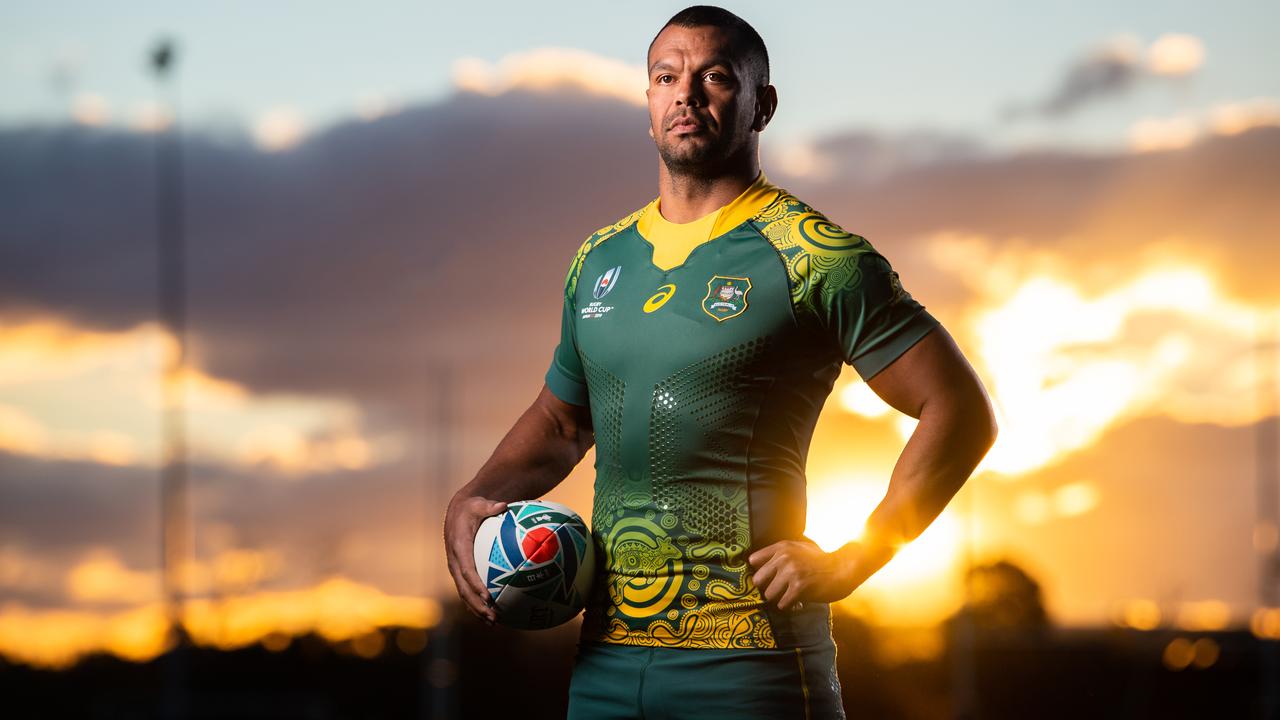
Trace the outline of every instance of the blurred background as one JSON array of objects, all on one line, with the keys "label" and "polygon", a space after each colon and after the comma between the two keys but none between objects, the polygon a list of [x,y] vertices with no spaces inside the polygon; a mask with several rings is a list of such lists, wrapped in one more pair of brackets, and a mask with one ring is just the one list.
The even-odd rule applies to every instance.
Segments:
[{"label": "blurred background", "polygon": [[[8,2],[0,12],[0,685],[5,717],[483,717],[514,706],[530,717],[563,717],[578,622],[538,633],[483,628],[458,606],[440,542],[444,503],[467,482],[538,391],[558,337],[563,274],[582,239],[656,197],[657,156],[647,132],[645,47],[681,3],[197,3]],[[933,6],[741,2],[725,5],[758,28],[768,46],[780,108],[760,141],[765,174],[886,254],[910,292],[946,325],[988,386],[1001,424],[997,445],[934,525],[835,610],[840,675],[850,717],[1280,717],[1280,425],[1280,54],[1274,42],[1280,6],[1253,2],[982,2]],[[915,422],[883,404],[847,366],[821,416],[809,459],[808,535],[830,550],[853,538],[879,500]],[[590,514],[594,452],[548,497]]]}]

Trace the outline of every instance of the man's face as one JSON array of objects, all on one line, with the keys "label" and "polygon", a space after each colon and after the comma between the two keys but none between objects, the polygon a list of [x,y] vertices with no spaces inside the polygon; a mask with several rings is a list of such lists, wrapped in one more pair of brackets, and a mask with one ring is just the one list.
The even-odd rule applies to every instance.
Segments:
[{"label": "man's face", "polygon": [[662,159],[671,171],[694,171],[714,165],[731,155],[751,139],[752,126],[756,115],[756,89],[747,69],[733,53],[729,36],[718,28],[668,26],[657,36],[648,54],[649,82],[647,94],[651,125],[650,131]]}]

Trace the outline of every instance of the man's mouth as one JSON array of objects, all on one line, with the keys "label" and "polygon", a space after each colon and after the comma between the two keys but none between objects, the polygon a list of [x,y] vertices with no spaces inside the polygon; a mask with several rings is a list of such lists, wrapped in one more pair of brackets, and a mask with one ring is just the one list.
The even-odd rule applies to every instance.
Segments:
[{"label": "man's mouth", "polygon": [[686,132],[704,128],[706,122],[691,114],[676,118],[674,122],[670,125],[669,130],[679,132]]}]

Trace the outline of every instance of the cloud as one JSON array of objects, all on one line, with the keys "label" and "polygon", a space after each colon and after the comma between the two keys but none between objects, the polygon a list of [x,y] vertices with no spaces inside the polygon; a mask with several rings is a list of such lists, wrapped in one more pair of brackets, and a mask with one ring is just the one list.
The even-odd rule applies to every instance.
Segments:
[{"label": "cloud", "polygon": [[[175,341],[152,322],[116,332],[79,329],[55,318],[32,318],[23,322],[0,323],[0,390],[26,402],[26,408],[0,403],[0,450],[52,458],[87,459],[107,464],[156,466],[162,459],[155,424],[161,412],[162,364],[178,352]],[[185,411],[189,456],[197,461],[223,462],[250,467],[270,466],[293,477],[336,469],[356,469],[388,461],[403,451],[404,440],[392,433],[370,438],[362,430],[359,409],[344,400],[280,395],[256,396],[238,384],[189,367],[175,379],[175,397],[181,397]]]},{"label": "cloud", "polygon": [[[1269,318],[1280,320],[1280,304],[1248,303],[1223,295],[1210,271],[1185,260],[1175,248],[1150,247],[1131,273],[1103,287],[1085,290],[1075,278],[1095,271],[1101,262],[1049,250],[1012,245],[996,251],[985,238],[944,233],[922,240],[925,254],[938,271],[954,276],[972,292],[962,311],[948,313],[948,326],[960,338],[992,397],[1001,433],[979,467],[1015,480],[1095,443],[1112,428],[1133,418],[1166,415],[1185,423],[1247,426],[1263,421],[1268,411],[1254,403],[1259,386],[1257,350],[1268,340],[1259,333]],[[866,418],[881,418],[891,409],[861,383],[852,383],[840,393],[841,406]],[[914,422],[899,427],[904,443],[914,430]]]},{"label": "cloud", "polygon": [[454,61],[453,82],[457,89],[489,95],[498,95],[516,89],[539,91],[571,88],[641,106],[646,106],[647,73],[643,65],[634,65],[612,58],[573,48],[547,47],[506,55],[496,63],[469,57]]},{"label": "cloud", "polygon": [[[978,555],[1011,547],[1044,583],[1054,617],[1071,624],[1107,623],[1133,601],[1150,603],[1175,624],[1194,622],[1198,603],[1221,603],[1232,625],[1246,624],[1256,603],[1254,575],[1247,558],[1256,557],[1249,528],[1254,522],[1254,451],[1258,430],[1255,426],[1222,427],[1212,424],[1183,423],[1168,417],[1149,417],[1122,423],[1090,446],[1030,475],[1018,484],[988,483],[974,488],[970,503],[987,519]],[[1036,515],[1036,496],[1048,502],[1045,515]]]},{"label": "cloud", "polygon": [[1157,38],[1147,50],[1147,66],[1151,74],[1165,76],[1183,76],[1188,75],[1199,69],[1204,62],[1205,50],[1200,39],[1190,34],[1178,33],[1167,33]]},{"label": "cloud", "polygon": [[[234,526],[247,547],[275,547],[287,561],[277,586],[298,587],[336,569],[390,592],[421,592],[431,525],[421,495],[450,480],[423,477],[423,467],[435,467],[435,368],[451,364],[458,401],[453,418],[461,473],[498,440],[513,408],[545,369],[536,358],[553,348],[564,271],[582,237],[628,210],[651,184],[651,142],[632,108],[578,94],[547,105],[545,96],[516,90],[495,98],[465,93],[446,103],[328,129],[286,154],[260,154],[252,146],[187,135],[191,409],[237,430],[256,404],[275,420],[266,445],[225,444],[243,455],[195,454],[190,473],[198,539],[213,525]],[[89,134],[34,129],[0,132],[0,208],[11,221],[0,229],[0,322],[23,343],[3,343],[11,370],[30,381],[0,389],[5,404],[49,433],[55,448],[67,422],[86,422],[102,411],[152,424],[159,411],[137,401],[154,396],[164,336],[154,328],[151,138],[101,128]],[[156,482],[153,468],[103,466],[80,453],[31,453],[0,453],[0,542],[20,546],[55,568],[73,568],[86,549],[108,542],[124,566],[139,572],[156,568]],[[65,605],[62,583],[32,582],[11,594],[35,606]],[[155,427],[139,424],[129,432],[144,459],[157,457]],[[382,438],[425,437],[383,457]],[[608,155],[624,163],[621,170],[585,160]],[[217,429],[211,422],[193,422],[193,439]],[[17,386],[39,392],[14,405]],[[101,400],[126,380],[127,396]],[[67,415],[52,408],[70,402],[80,409]],[[295,474],[307,483],[280,483]]]},{"label": "cloud", "polygon": [[[19,557],[36,557],[60,567],[70,567],[88,547],[109,541],[123,549],[121,558],[130,565],[146,567],[154,564],[153,548],[158,532],[153,520],[157,483],[154,471],[82,461],[42,459],[0,452],[0,494],[6,499],[0,506],[0,544],[19,553]],[[61,593],[60,587],[46,586],[42,589],[55,597]]]},{"label": "cloud", "polygon": [[[243,471],[196,463],[189,468],[190,486],[188,501],[194,545],[189,561],[180,569],[184,591],[193,599],[268,589],[281,590],[304,587],[335,573],[395,594],[418,594],[429,583],[449,582],[441,557],[438,569],[445,577],[424,577],[435,561],[426,555],[438,536],[439,518],[428,517],[420,460],[374,469],[313,474],[305,484],[286,483],[269,471]],[[0,576],[0,592],[6,600],[44,609],[117,606],[159,599],[159,485],[155,471],[0,454]]]},{"label": "cloud", "polygon": [[1255,97],[1243,101],[1218,103],[1200,112],[1185,111],[1172,117],[1149,117],[1138,120],[1131,127],[1129,133],[1129,146],[1136,152],[1164,151],[1184,148],[1211,135],[1235,135],[1255,128],[1280,126],[1280,99],[1268,97]]},{"label": "cloud", "polygon": [[[421,494],[420,462],[376,470],[314,476],[305,486],[284,484],[263,473],[239,473],[220,467],[193,465],[190,501],[196,550],[181,570],[189,627],[199,642],[227,649],[263,641],[277,647],[292,635],[316,631],[333,642],[366,636],[380,626],[424,627],[438,616],[437,604],[419,596],[426,582],[449,582],[442,561],[427,560],[424,545],[438,536],[438,519],[425,518],[422,501],[405,502]],[[60,668],[89,652],[104,651],[142,661],[163,650],[163,612],[157,547],[157,483],[154,471],[0,455],[0,585],[0,653],[15,661]],[[429,567],[437,568],[437,576],[423,577]]]},{"label": "cloud", "polygon": [[867,131],[850,131],[813,139],[805,139],[783,143],[764,142],[761,153],[767,158],[766,169],[770,176],[790,177],[821,186],[871,186],[885,181],[894,175],[955,163],[968,163],[994,157],[994,152],[983,142],[970,136],[931,130],[914,130],[891,135]]},{"label": "cloud", "polygon": [[1025,473],[1094,443],[1111,427],[1130,418],[1166,414],[1188,424],[1250,425],[1263,420],[1264,410],[1253,403],[1259,382],[1255,372],[1258,331],[1266,317],[1280,317],[1280,304],[1251,304],[1223,295],[1209,271],[1180,257],[1178,251],[1151,245],[1131,273],[1104,288],[1086,291],[1073,278],[1091,272],[1098,260],[1012,245],[997,253],[981,238],[940,236],[928,242],[927,251],[939,269],[957,276],[972,289],[973,299],[956,324],[972,333],[973,359],[988,380],[1002,431],[980,466],[1013,475]]},{"label": "cloud", "polygon": [[72,599],[81,602],[112,602],[132,604],[156,600],[160,594],[161,585],[158,573],[136,571],[124,566],[116,555],[108,550],[99,548],[72,568],[66,578],[67,593]]},{"label": "cloud", "polygon": [[[973,295],[956,276],[944,272],[928,261],[921,243],[937,233],[974,234],[985,238],[996,247],[1015,244],[1060,252],[1064,256],[1109,263],[1108,268],[1074,276],[1089,293],[1133,273],[1153,247],[1161,247],[1211,271],[1222,295],[1268,306],[1280,300],[1280,289],[1271,278],[1280,259],[1280,247],[1270,240],[1280,231],[1280,212],[1271,200],[1275,163],[1280,155],[1280,127],[1259,127],[1234,135],[1209,134],[1181,150],[1162,153],[1078,153],[1043,150],[938,163],[887,176],[880,182],[861,187],[798,178],[781,179],[844,227],[887,249],[889,259],[902,267],[905,287],[927,290],[925,297],[945,313],[962,311]],[[837,155],[831,158],[839,167],[849,161]]]},{"label": "cloud", "polygon": [[1221,103],[1212,107],[1209,112],[1209,124],[1213,131],[1219,134],[1230,135],[1238,134],[1255,128],[1280,126],[1280,98],[1266,97],[1256,97],[1244,101]]},{"label": "cloud", "polygon": [[355,108],[357,117],[365,121],[373,121],[385,116],[398,112],[402,109],[401,103],[390,98],[384,93],[376,91],[369,91],[362,94],[357,98]]},{"label": "cloud", "polygon": [[[646,202],[652,191],[652,143],[635,108],[581,94],[548,102],[544,94],[514,90],[496,98],[464,93],[443,104],[413,108],[372,123],[349,122],[317,134],[289,153],[269,154],[191,134],[185,143],[191,360],[204,375],[237,384],[250,394],[278,393],[346,398],[370,406],[371,422],[401,429],[397,414],[419,421],[432,379],[429,363],[443,360],[468,369],[465,384],[484,413],[502,414],[514,388],[484,377],[487,368],[515,384],[540,375],[531,366],[521,379],[507,372],[511,347],[550,356],[563,274],[578,243],[593,230]],[[0,131],[0,208],[10,220],[0,231],[0,318],[55,317],[81,330],[125,333],[154,316],[154,228],[151,137],[102,129],[84,135],[40,130]],[[505,333],[470,332],[498,322]],[[591,159],[607,156],[617,165],[604,166]],[[69,204],[80,209],[74,215],[58,211]]]},{"label": "cloud", "polygon": [[1203,64],[1205,53],[1203,45],[1195,36],[1184,34],[1166,34],[1159,37],[1146,49],[1145,58],[1141,40],[1137,36],[1125,33],[1117,35],[1100,43],[1070,65],[1054,90],[1044,100],[1034,103],[1010,105],[1001,113],[1007,121],[1029,116],[1062,117],[1075,112],[1084,106],[1108,98],[1126,94],[1145,79],[1162,78],[1181,78],[1191,75]]},{"label": "cloud", "polygon": [[[1147,606],[1150,626],[1178,627],[1196,620],[1199,602],[1217,602],[1227,606],[1228,626],[1248,626],[1256,601],[1253,534],[1247,530],[1255,524],[1255,452],[1260,432],[1275,432],[1276,424],[1227,426],[1183,422],[1165,415],[1123,420],[1100,435],[1097,441],[1007,483],[985,471],[970,479],[946,510],[953,523],[937,528],[948,534],[947,550],[978,563],[1010,558],[1041,583],[1052,622],[1069,626],[1131,624],[1126,615],[1134,605]],[[893,416],[871,419],[842,412],[824,412],[814,437],[809,472],[811,499],[855,497],[855,512],[845,515],[846,529],[883,495],[904,441],[893,431]],[[955,585],[943,583],[907,607],[920,608],[958,591]],[[810,508],[810,516],[830,522],[831,513]],[[850,436],[860,437],[859,452],[849,451]],[[882,612],[889,617],[902,614],[896,605]],[[891,592],[884,593],[887,603],[899,599]]]},{"label": "cloud", "polygon": [[[272,589],[306,588],[335,573],[399,596],[421,592],[428,557],[440,559],[429,504],[474,473],[537,391],[558,332],[562,281],[571,256],[585,235],[646,203],[656,194],[653,145],[637,106],[593,93],[512,86],[496,96],[463,91],[442,102],[317,130],[289,152],[274,153],[192,132],[185,136],[191,366],[194,402],[222,413],[266,397],[293,397],[292,411],[276,406],[276,451],[240,455],[274,460],[251,466],[226,457],[200,457],[191,470],[198,543],[212,527],[235,528],[235,542],[199,551],[205,562],[231,547],[278,553],[284,561]],[[1165,466],[1161,442],[1183,442],[1186,423],[1168,418],[1168,408],[1184,403],[1194,419],[1248,423],[1220,408],[1249,391],[1228,377],[1192,376],[1242,341],[1233,324],[1212,328],[1199,308],[1158,308],[1142,301],[1144,272],[1173,258],[1202,272],[1209,285],[1176,284],[1213,314],[1275,305],[1280,213],[1274,206],[1274,169],[1280,158],[1280,129],[1263,126],[1232,134],[1209,133],[1178,149],[1157,153],[992,152],[978,139],[936,133],[930,141],[855,131],[809,141],[826,172],[801,174],[765,162],[770,176],[852,232],[864,235],[895,264],[906,288],[935,312],[975,358],[984,358],[983,317],[1006,339],[1025,320],[1011,311],[1027,303],[1057,318],[1115,313],[1125,324],[1100,326],[1112,334],[1016,349],[1048,358],[1050,372],[1119,360],[1165,362],[1190,346],[1190,354],[1136,384],[1140,395],[1175,388],[1159,403],[1134,398],[1085,423],[1049,404],[1034,420],[1034,442],[1061,429],[1093,441],[1057,447],[1030,466],[1035,478],[1008,485],[1009,494],[1040,490],[1054,507],[1043,527],[1107,516],[1107,533],[1117,532],[1115,484],[1158,495],[1166,479],[1157,473],[1130,480],[1125,469]],[[64,127],[0,130],[0,317],[6,329],[57,326],[67,332],[19,368],[31,378],[74,366],[77,357],[120,357],[164,337],[154,328],[153,137],[106,128]],[[130,573],[155,570],[156,478],[152,468],[32,454],[15,443],[0,459],[0,543],[45,562],[53,574],[26,575],[13,591],[28,607],[58,607],[67,602],[60,578],[94,547],[106,544]],[[56,443],[62,423],[119,407],[81,402],[74,413],[43,413],[40,402],[71,402],[48,389],[20,399],[11,385],[2,390],[9,434]],[[824,415],[821,432],[869,424],[867,455],[891,463],[898,419]],[[420,438],[384,463],[346,462],[365,453],[354,433],[377,452],[377,437]],[[560,489],[576,507],[589,507],[591,456]],[[1051,474],[1079,456],[1117,464],[1103,477]],[[1148,418],[1152,438],[1126,455],[1111,439]],[[814,441],[813,468],[836,464],[848,435],[835,443]],[[283,483],[290,458],[326,457],[325,465],[305,468],[307,483]],[[432,476],[443,428],[451,430],[451,478]],[[1208,502],[1198,489],[1167,510],[1181,518]],[[1084,507],[1072,483],[1096,487],[1093,509],[1073,515],[1060,509]],[[1249,427],[1209,425],[1207,438],[1247,438]],[[1234,487],[1226,514],[1236,524],[1248,521],[1235,504],[1248,490]],[[146,457],[155,432],[137,430],[135,457]],[[125,374],[102,368],[95,394]],[[1212,446],[1191,443],[1185,449],[1217,458]],[[1135,577],[1123,592],[1155,592]],[[449,418],[439,417],[441,393],[450,396]],[[1063,592],[1071,603],[1093,602],[1081,593]]]},{"label": "cloud", "polygon": [[1136,152],[1162,151],[1187,147],[1199,139],[1201,130],[1194,118],[1187,114],[1181,114],[1173,117],[1163,118],[1144,118],[1134,122],[1131,126],[1128,135],[1129,146]]},{"label": "cloud", "polygon": [[[521,387],[539,382],[558,324],[558,285],[573,249],[584,234],[641,205],[652,195],[652,147],[634,110],[616,101],[571,94],[556,97],[514,89],[495,97],[463,93],[443,103],[406,110],[373,123],[351,122],[320,133],[290,154],[272,155],[192,137],[188,141],[193,369],[193,398],[211,408],[227,407],[229,386],[248,397],[287,395],[350,401],[368,417],[362,429],[335,420],[323,435],[300,434],[294,419],[266,424],[261,441],[239,445],[240,455],[309,471],[351,467],[389,433],[422,426],[420,405],[431,402],[434,361],[454,364],[471,426],[496,435]],[[1069,269],[1065,278],[1083,298],[1106,291],[1098,273],[1142,266],[1151,247],[1184,255],[1211,272],[1219,296],[1274,303],[1277,291],[1268,271],[1279,258],[1271,240],[1280,227],[1270,190],[1279,143],[1274,128],[1257,127],[1231,135],[1211,133],[1174,152],[1151,154],[995,153],[971,137],[923,132],[894,136],[853,132],[813,140],[808,152],[827,166],[825,173],[797,175],[765,164],[772,177],[887,251],[909,286],[944,316],[960,318],[976,297],[973,284],[930,261],[920,245],[941,234],[979,237],[994,258],[1010,243],[1053,251],[1068,269],[1068,258],[1097,259],[1093,280]],[[0,203],[12,222],[0,234],[0,318],[45,313],[82,332],[126,339],[153,312],[148,138],[96,130],[79,138],[13,131],[0,136]],[[83,209],[73,217],[50,213],[53,171],[73,162],[85,172],[57,192],[60,201]],[[9,403],[9,436],[37,437],[50,419]],[[1252,101],[1220,110],[1223,117],[1265,117],[1269,103]],[[322,467],[295,462],[303,458],[329,458]],[[110,187],[84,181],[110,175]],[[619,157],[605,169],[592,158]],[[154,457],[143,444],[133,455]]]},{"label": "cloud", "polygon": [[20,594],[39,594],[57,586],[61,578],[60,569],[46,557],[37,552],[32,552],[19,544],[0,544],[0,588],[8,599]]},{"label": "cloud", "polygon": [[130,123],[130,128],[139,132],[159,132],[168,129],[174,120],[170,109],[154,101],[145,101],[135,104]]},{"label": "cloud", "polygon": [[105,97],[95,93],[81,93],[74,98],[71,110],[71,116],[76,123],[86,126],[101,126],[109,122],[111,115],[110,107]]},{"label": "cloud", "polygon": [[[265,591],[217,600],[193,600],[185,605],[184,624],[196,643],[228,650],[261,642],[282,650],[293,636],[315,632],[331,642],[355,640],[354,652],[375,656],[384,648],[380,627],[425,628],[435,625],[442,612],[437,602],[428,599],[392,595],[343,577],[334,577],[312,586],[284,591]],[[166,609],[159,603],[149,603],[119,611],[64,610],[37,610],[10,603],[0,609],[0,654],[11,661],[53,669],[66,668],[89,653],[105,652],[136,661],[150,660],[166,650]],[[360,640],[378,634],[376,646],[363,653]],[[122,572],[116,567],[107,573]]]},{"label": "cloud", "polygon": [[1065,115],[1094,100],[1124,93],[1136,83],[1142,71],[1140,41],[1132,35],[1118,35],[1095,47],[1083,57],[1073,62],[1048,98],[1036,104],[1007,111],[1006,120],[1031,113],[1049,117]]},{"label": "cloud", "polygon": [[22,409],[12,406],[0,405],[0,450],[29,454],[42,454],[47,452],[49,430]]},{"label": "cloud", "polygon": [[252,134],[259,147],[268,152],[278,152],[291,149],[304,140],[307,134],[305,121],[301,113],[293,108],[285,106],[270,108],[254,122]]},{"label": "cloud", "polygon": [[[112,547],[99,545],[90,547],[65,574],[64,583],[67,600],[73,605],[132,605],[161,601],[163,582],[159,568],[135,569],[127,566]],[[278,550],[233,547],[220,549],[207,559],[191,558],[177,569],[178,584],[185,597],[204,598],[252,591],[278,575],[283,561]]]}]

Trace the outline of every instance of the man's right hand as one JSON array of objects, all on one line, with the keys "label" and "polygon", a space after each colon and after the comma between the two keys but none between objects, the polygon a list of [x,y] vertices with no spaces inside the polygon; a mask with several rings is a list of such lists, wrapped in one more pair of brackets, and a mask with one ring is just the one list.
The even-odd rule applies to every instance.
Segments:
[{"label": "man's right hand", "polygon": [[461,599],[472,613],[491,624],[498,619],[489,594],[475,567],[474,546],[476,532],[484,519],[507,510],[508,502],[490,500],[486,495],[513,498],[540,498],[549,492],[571,472],[594,442],[589,406],[572,405],[555,396],[544,383],[537,398],[520,417],[473,479],[453,496],[446,513],[444,527],[444,541],[449,569]]},{"label": "man's right hand", "polygon": [[469,610],[491,626],[496,620],[496,612],[492,606],[492,599],[475,568],[474,553],[474,541],[479,526],[486,518],[506,511],[507,503],[476,496],[467,498],[455,498],[447,510],[444,527],[444,536],[448,566],[460,597]]}]

